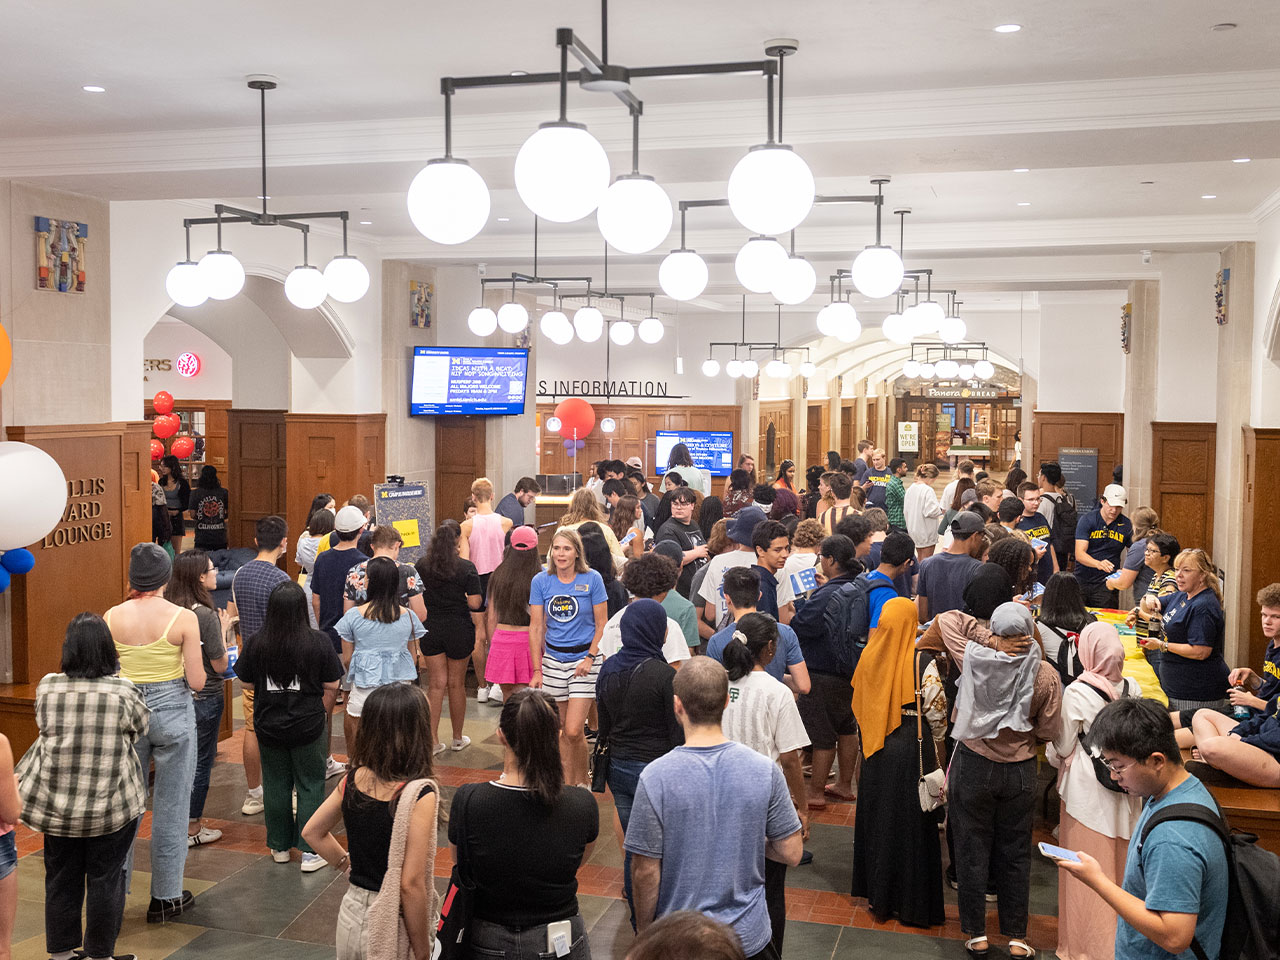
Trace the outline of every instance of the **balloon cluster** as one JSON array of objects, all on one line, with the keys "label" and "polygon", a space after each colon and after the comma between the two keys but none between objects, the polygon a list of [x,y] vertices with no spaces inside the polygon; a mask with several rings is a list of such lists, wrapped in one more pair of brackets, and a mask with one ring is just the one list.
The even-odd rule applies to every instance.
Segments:
[{"label": "balloon cluster", "polygon": [[577,452],[585,447],[585,437],[595,425],[596,419],[594,410],[588,402],[580,398],[569,398],[558,404],[554,412],[554,417],[560,424],[558,431],[563,438],[563,443],[567,456],[576,457]]},{"label": "balloon cluster", "polygon": [[[174,399],[170,393],[162,390],[156,393],[153,399],[153,407],[157,415],[153,421],[153,431],[158,439],[150,440],[150,452],[152,461],[159,461],[165,454],[163,440],[174,436],[181,427],[181,421],[178,415],[173,413]],[[170,444],[170,452],[181,460],[192,456],[195,447],[194,440],[188,436],[178,436]]]},{"label": "balloon cluster", "polygon": [[12,576],[27,574],[34,566],[34,556],[25,546],[40,541],[59,523],[66,508],[67,488],[65,477],[58,463],[44,450],[29,444],[18,442],[0,442],[0,593],[8,588]]}]

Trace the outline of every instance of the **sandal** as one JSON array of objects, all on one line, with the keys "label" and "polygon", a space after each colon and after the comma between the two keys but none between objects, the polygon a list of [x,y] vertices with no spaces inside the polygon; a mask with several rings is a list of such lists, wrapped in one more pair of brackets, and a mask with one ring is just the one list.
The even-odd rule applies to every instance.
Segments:
[{"label": "sandal", "polygon": [[[1008,944],[1010,951],[1010,956],[1016,960],[1030,960],[1035,957],[1036,951],[1025,942],[1018,939],[1011,939]],[[1027,952],[1013,952],[1015,947],[1019,948]]]},{"label": "sandal", "polygon": [[824,788],[824,794],[828,797],[830,797],[842,802],[856,802],[857,798],[857,794],[845,794],[838,791],[833,787],[829,785]]},{"label": "sandal", "polygon": [[[964,947],[969,956],[981,960],[989,955],[990,950],[988,939],[985,935],[972,938],[965,941]],[[987,944],[986,948],[979,950],[973,948],[978,943]]]}]

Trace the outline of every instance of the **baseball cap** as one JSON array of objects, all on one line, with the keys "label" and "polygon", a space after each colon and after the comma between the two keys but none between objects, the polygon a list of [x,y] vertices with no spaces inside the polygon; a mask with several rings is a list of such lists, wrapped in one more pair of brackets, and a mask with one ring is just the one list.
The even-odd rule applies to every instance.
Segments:
[{"label": "baseball cap", "polygon": [[348,505],[341,508],[336,514],[334,524],[336,530],[340,533],[351,533],[357,531],[367,523],[367,519],[363,511],[354,506]]},{"label": "baseball cap", "polygon": [[526,525],[522,525],[512,530],[510,537],[510,544],[514,550],[522,551],[535,550],[538,545],[538,537],[534,528]]},{"label": "baseball cap", "polygon": [[1109,505],[1124,508],[1127,504],[1127,494],[1125,488],[1118,484],[1108,484],[1105,488],[1102,496],[1102,500]]},{"label": "baseball cap", "polygon": [[757,524],[767,519],[763,510],[754,506],[740,508],[730,520],[728,525],[727,534],[733,542],[750,547],[752,538],[752,532]]},{"label": "baseball cap", "polygon": [[643,463],[640,458],[636,456],[632,456],[624,461],[627,466],[632,467],[638,470],[643,470]]},{"label": "baseball cap", "polygon": [[976,512],[964,510],[958,513],[951,522],[950,529],[954,536],[967,537],[984,530],[984,524],[981,517]]},{"label": "baseball cap", "polygon": [[677,542],[672,540],[662,540],[655,544],[652,552],[672,560],[678,564],[683,564],[683,551]]}]

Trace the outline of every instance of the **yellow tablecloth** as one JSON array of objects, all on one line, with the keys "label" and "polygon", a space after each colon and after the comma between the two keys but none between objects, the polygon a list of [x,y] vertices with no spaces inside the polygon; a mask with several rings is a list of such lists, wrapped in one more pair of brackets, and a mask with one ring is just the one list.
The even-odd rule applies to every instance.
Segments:
[{"label": "yellow tablecloth", "polygon": [[1144,650],[1137,642],[1134,629],[1125,625],[1126,611],[1107,609],[1092,610],[1100,621],[1111,623],[1117,629],[1125,648],[1125,662],[1121,672],[1123,676],[1133,679],[1140,687],[1143,697],[1154,699],[1168,707],[1168,698],[1162,689],[1154,671],[1147,659]]}]

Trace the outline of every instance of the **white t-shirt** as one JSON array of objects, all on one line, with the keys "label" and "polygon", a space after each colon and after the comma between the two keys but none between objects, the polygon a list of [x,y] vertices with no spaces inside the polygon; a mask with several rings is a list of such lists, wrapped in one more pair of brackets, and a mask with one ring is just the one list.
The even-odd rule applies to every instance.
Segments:
[{"label": "white t-shirt", "polygon": [[958,477],[948,483],[945,487],[942,495],[940,501],[944,511],[951,509],[951,505],[953,502],[959,478]]},{"label": "white t-shirt", "polygon": [[907,529],[917,547],[927,547],[936,544],[939,535],[937,529],[939,520],[945,512],[939,503],[930,484],[922,482],[915,482],[907,489],[904,500],[903,511]]},{"label": "white t-shirt", "polygon": [[[690,655],[685,636],[678,622],[668,617],[666,638],[663,645],[663,655],[668,663],[689,659]],[[625,607],[606,622],[598,650],[607,658],[619,652],[622,646],[621,619],[626,611]]]},{"label": "white t-shirt", "polygon": [[791,582],[792,575],[811,568],[817,568],[820,559],[816,553],[801,553],[790,553],[783,567],[775,576],[778,584],[777,593],[777,601],[779,608],[793,602],[797,595]]},{"label": "white t-shirt", "polygon": [[719,623],[727,614],[727,607],[721,591],[725,572],[730,568],[752,566],[756,561],[754,550],[744,550],[736,549],[717,555],[710,560],[698,595],[709,605],[714,603],[716,610],[715,622]]},{"label": "white t-shirt", "polygon": [[810,742],[791,690],[764,671],[754,670],[744,677],[729,684],[729,701],[722,718],[722,729],[727,738],[743,744],[777,762],[781,754],[808,746]]}]

